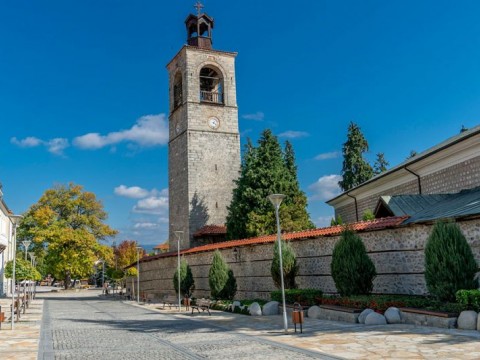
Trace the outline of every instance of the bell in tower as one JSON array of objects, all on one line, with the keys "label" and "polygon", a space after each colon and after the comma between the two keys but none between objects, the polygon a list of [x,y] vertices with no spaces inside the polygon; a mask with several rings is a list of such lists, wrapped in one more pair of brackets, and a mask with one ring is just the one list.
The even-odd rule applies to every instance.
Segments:
[{"label": "bell in tower", "polygon": [[201,12],[203,5],[198,1],[194,7],[197,9],[197,15],[190,14],[185,21],[186,26],[188,35],[187,40],[188,45],[206,49],[212,49],[212,30],[214,26],[214,20],[206,14]]}]

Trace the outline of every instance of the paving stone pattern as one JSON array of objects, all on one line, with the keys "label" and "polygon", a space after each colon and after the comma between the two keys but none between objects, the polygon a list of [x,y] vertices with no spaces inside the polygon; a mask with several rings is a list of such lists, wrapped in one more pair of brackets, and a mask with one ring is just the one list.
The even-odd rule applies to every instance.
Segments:
[{"label": "paving stone pattern", "polygon": [[315,353],[242,334],[230,332],[217,326],[189,319],[180,318],[125,304],[119,301],[108,301],[93,297],[47,299],[44,308],[44,322],[42,326],[42,336],[39,352],[39,359],[203,359],[302,359],[325,358]]}]

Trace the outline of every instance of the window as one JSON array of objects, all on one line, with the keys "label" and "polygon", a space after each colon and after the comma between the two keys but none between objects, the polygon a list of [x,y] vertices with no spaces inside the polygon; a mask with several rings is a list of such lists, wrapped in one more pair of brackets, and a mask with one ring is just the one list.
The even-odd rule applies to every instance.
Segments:
[{"label": "window", "polygon": [[203,67],[200,72],[200,101],[205,102],[223,104],[224,101],[223,96],[223,79],[220,73],[210,67]]},{"label": "window", "polygon": [[180,72],[178,72],[175,76],[173,90],[173,109],[175,109],[183,103],[182,76]]}]

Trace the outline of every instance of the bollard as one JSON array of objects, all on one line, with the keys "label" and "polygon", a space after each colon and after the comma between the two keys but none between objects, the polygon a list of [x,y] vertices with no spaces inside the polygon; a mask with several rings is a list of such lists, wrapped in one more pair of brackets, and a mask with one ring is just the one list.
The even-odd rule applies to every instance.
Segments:
[{"label": "bollard", "polygon": [[299,303],[294,303],[293,307],[292,318],[292,322],[294,323],[295,329],[295,334],[297,331],[296,325],[299,324],[300,324],[300,329],[302,334],[303,333],[303,329],[304,315],[302,307]]}]

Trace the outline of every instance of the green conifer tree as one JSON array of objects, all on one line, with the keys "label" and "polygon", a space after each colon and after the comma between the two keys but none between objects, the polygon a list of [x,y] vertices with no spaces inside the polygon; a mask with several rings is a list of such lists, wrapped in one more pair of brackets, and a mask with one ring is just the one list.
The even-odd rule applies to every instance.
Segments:
[{"label": "green conifer tree", "polygon": [[229,278],[228,274],[229,268],[222,256],[220,252],[217,249],[214,254],[212,264],[209,271],[209,284],[212,298],[219,298],[227,283]]},{"label": "green conifer tree", "polygon": [[371,259],[369,258],[364,245],[362,239],[351,230],[346,229],[341,235],[340,239],[335,245],[332,256],[331,273],[338,291],[342,296],[361,295],[369,294],[373,288],[373,280],[376,275],[376,269]]},{"label": "green conifer tree", "polygon": [[344,192],[372,178],[374,174],[372,168],[363,156],[369,149],[367,141],[363,135],[359,126],[351,121],[348,129],[347,140],[343,145],[343,157],[342,180],[338,182],[340,187]]},{"label": "green conifer tree", "polygon": [[425,278],[428,291],[434,296],[440,300],[445,301],[454,301],[456,292],[463,289],[465,290],[478,288],[478,280],[475,276],[479,269],[471,249],[465,237],[462,233],[458,225],[452,222],[437,222],[434,226],[430,235],[427,240],[425,251]]},{"label": "green conifer tree", "polygon": [[[284,240],[281,240],[282,252],[282,265],[284,277],[284,285],[286,289],[295,289],[296,287],[295,278],[298,273],[298,266],[296,260],[296,256],[293,249],[290,244],[290,243]],[[275,241],[274,250],[274,254],[271,267],[271,272],[272,278],[276,286],[279,288],[281,287],[280,266],[280,261],[278,241]]]},{"label": "green conifer tree", "polygon": [[377,156],[374,164],[374,168],[373,170],[375,175],[381,174],[382,173],[386,171],[389,165],[388,161],[385,158],[384,153],[377,153]]},{"label": "green conifer tree", "polygon": [[299,186],[296,173],[295,157],[292,145],[288,141],[283,152],[276,136],[269,130],[264,130],[258,142],[258,147],[254,147],[250,141],[246,145],[239,178],[236,182],[237,187],[233,190],[232,202],[228,208],[227,223],[227,238],[232,239],[237,239],[274,233],[276,229],[275,215],[272,206],[267,197],[273,193],[282,193],[287,196],[279,211],[282,223],[282,230],[291,231],[308,229],[314,226],[306,210],[307,204],[306,196]]},{"label": "green conifer tree", "polygon": [[[190,297],[192,293],[195,288],[195,284],[192,272],[190,267],[185,259],[182,259],[180,265],[180,285],[181,297],[185,296]],[[174,275],[173,282],[176,293],[178,294],[178,268]]]}]

